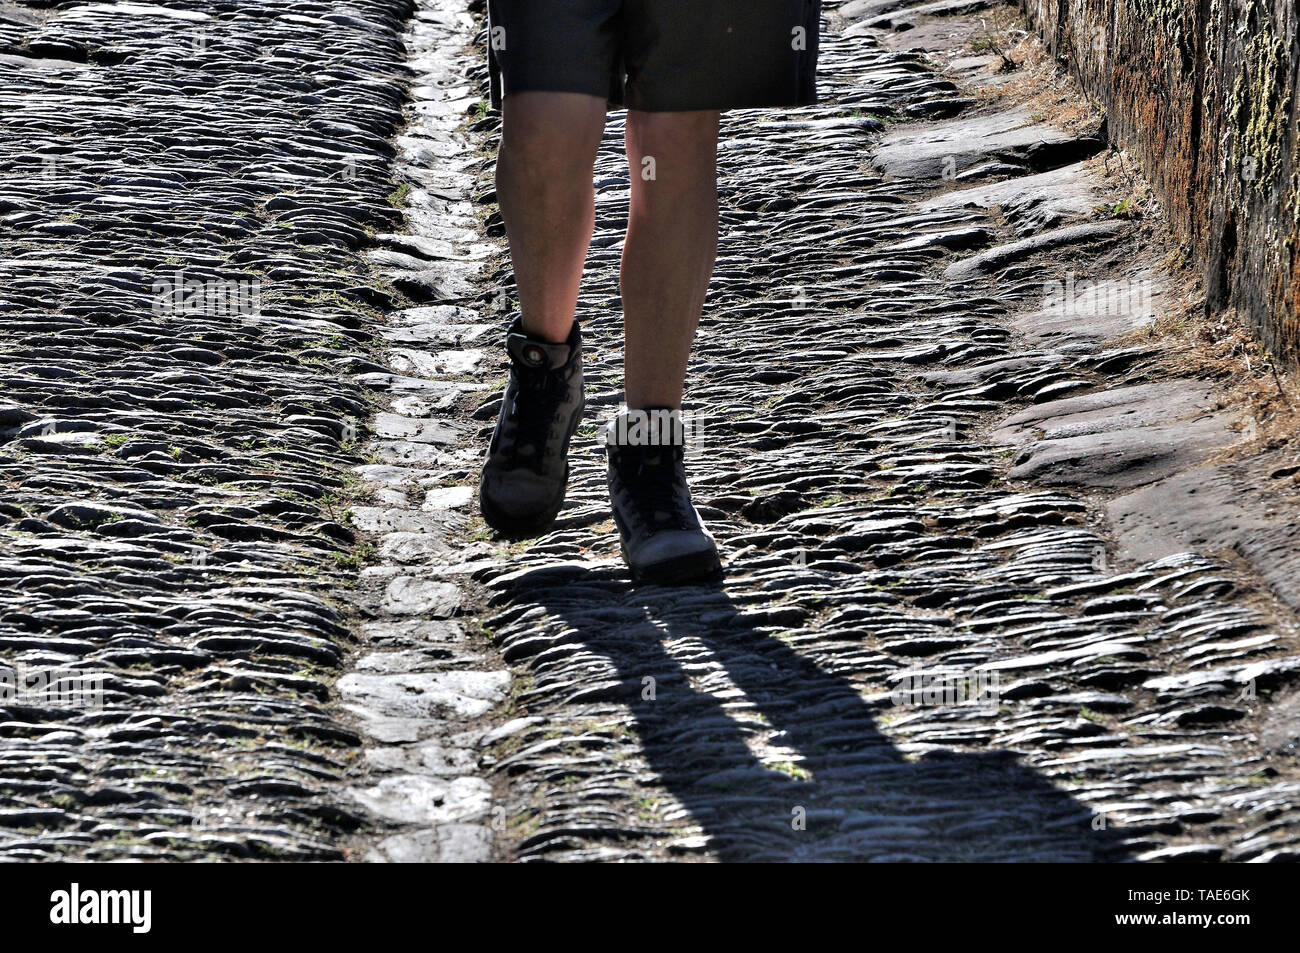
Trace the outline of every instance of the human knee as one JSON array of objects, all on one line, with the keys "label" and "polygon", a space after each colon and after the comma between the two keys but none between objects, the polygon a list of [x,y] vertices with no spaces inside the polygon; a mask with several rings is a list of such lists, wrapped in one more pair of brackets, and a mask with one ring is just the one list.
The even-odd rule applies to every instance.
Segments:
[{"label": "human knee", "polygon": [[590,175],[603,124],[603,114],[595,112],[590,103],[572,101],[555,94],[519,94],[506,98],[500,159],[513,173],[542,187],[563,182],[575,175]]},{"label": "human knee", "polygon": [[715,186],[717,135],[717,113],[629,113],[628,145],[633,183],[634,205],[645,208],[645,203],[675,205],[682,201],[693,200]]},{"label": "human knee", "polygon": [[656,113],[635,111],[628,114],[629,141],[640,155],[664,158],[679,156],[695,162],[706,161],[711,163],[716,153],[719,122],[719,113],[712,111],[690,112],[668,112]]}]

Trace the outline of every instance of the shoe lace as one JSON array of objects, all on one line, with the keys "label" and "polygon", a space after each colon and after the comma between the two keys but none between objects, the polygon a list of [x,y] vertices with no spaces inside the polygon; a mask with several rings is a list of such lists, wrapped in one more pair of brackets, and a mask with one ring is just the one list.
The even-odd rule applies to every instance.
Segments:
[{"label": "shoe lace", "polygon": [[559,409],[567,395],[567,384],[563,373],[554,370],[515,369],[518,391],[513,402],[511,436],[503,448],[512,465],[530,467],[540,473],[546,460],[556,453],[555,442],[550,439],[550,431],[559,418]]},{"label": "shoe lace", "polygon": [[616,458],[616,466],[639,518],[651,529],[686,528],[691,521],[684,494],[679,491],[677,476],[677,452],[670,448],[655,447],[635,450],[623,449]]}]

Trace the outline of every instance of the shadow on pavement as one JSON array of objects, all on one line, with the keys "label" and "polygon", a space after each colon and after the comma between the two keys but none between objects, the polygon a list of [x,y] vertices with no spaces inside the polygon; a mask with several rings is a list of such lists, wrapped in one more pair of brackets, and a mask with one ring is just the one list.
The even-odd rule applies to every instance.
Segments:
[{"label": "shadow on pavement", "polygon": [[1113,861],[1127,858],[1121,830],[1093,830],[1093,813],[1007,751],[903,754],[879,728],[880,719],[900,710],[865,699],[848,679],[793,649],[770,623],[752,624],[722,586],[674,590],[632,587],[629,583],[598,571],[548,584],[523,583],[510,594],[543,608],[572,631],[571,645],[604,658],[616,670],[621,689],[606,697],[630,707],[649,767],[705,832],[708,852],[725,861],[870,860],[981,861]]}]

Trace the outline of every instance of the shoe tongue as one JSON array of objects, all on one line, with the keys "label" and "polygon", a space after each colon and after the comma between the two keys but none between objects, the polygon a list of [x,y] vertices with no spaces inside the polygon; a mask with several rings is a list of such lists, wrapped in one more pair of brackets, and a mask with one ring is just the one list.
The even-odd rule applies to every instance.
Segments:
[{"label": "shoe tongue", "polygon": [[572,349],[571,345],[566,343],[555,344],[537,339],[521,333],[512,333],[507,335],[507,351],[516,362],[526,367],[534,369],[556,369],[566,365],[571,355]]}]

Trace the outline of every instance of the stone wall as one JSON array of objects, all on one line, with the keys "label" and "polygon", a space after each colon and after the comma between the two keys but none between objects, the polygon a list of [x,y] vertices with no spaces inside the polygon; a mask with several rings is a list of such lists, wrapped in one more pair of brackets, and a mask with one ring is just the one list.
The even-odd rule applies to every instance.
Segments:
[{"label": "stone wall", "polygon": [[1088,92],[1106,105],[1112,140],[1136,155],[1165,205],[1174,228],[1189,241],[1205,277],[1209,309],[1235,307],[1253,323],[1272,352],[1295,366],[1300,359],[1300,140],[1297,134],[1297,68],[1300,63],[1296,0],[1020,0],[1055,55],[1067,61]]}]

